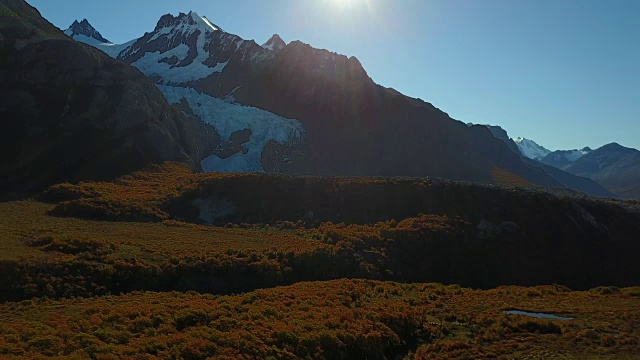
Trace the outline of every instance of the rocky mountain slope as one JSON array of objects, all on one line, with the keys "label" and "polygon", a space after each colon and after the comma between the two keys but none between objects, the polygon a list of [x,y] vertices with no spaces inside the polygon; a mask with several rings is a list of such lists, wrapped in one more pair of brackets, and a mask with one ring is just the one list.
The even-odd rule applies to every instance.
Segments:
[{"label": "rocky mountain slope", "polygon": [[581,176],[588,177],[596,181],[623,199],[633,199],[640,200],[640,151],[630,148],[624,147],[616,143],[612,143],[594,150],[579,158],[564,168],[568,172]]},{"label": "rocky mountain slope", "polygon": [[[395,175],[418,176],[428,175],[483,182],[494,182],[493,169],[498,168],[517,175],[532,184],[554,187],[563,187],[542,169],[525,163],[484,127],[467,127],[428,103],[408,97],[374,83],[357,59],[318,49],[297,41],[287,44],[275,35],[263,46],[224,31],[207,19],[192,12],[175,16],[166,15],[161,18],[154,30],[126,44],[118,54],[107,52],[116,58],[137,68],[152,78],[171,102],[182,104],[182,109],[213,125],[222,135],[222,144],[235,143],[230,137],[237,131],[251,132],[243,147],[234,145],[229,151],[221,151],[227,158],[215,154],[201,163],[206,170],[258,170],[317,175]],[[226,112],[239,114],[233,122],[225,116],[214,114],[220,103],[219,99],[227,100]],[[240,112],[232,107],[241,105],[249,114],[241,115],[252,119],[239,121]],[[237,124],[230,130],[222,129],[231,124]]]},{"label": "rocky mountain slope", "polygon": [[[112,178],[152,162],[171,160],[186,162],[198,167],[199,160],[219,144],[219,136],[213,128],[171,107],[150,80],[136,69],[114,60],[92,47],[73,41],[39,15],[37,10],[21,0],[0,0],[0,117],[3,123],[3,130],[0,134],[0,188],[28,190],[55,183],[84,179]],[[86,24],[77,23],[88,31]],[[97,32],[88,35],[100,36]]]},{"label": "rocky mountain slope", "polygon": [[85,42],[92,41],[96,44],[113,44],[108,40],[103,37],[97,30],[90,25],[87,19],[83,19],[81,22],[75,21],[70,27],[70,28],[64,31],[65,34],[79,41]]}]

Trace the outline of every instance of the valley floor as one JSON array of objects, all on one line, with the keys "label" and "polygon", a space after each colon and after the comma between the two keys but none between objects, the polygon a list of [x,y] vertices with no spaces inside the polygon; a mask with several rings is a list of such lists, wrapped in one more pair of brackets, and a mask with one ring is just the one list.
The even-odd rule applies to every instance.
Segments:
[{"label": "valley floor", "polygon": [[[353,359],[476,359],[480,358],[531,359],[632,359],[638,356],[640,332],[640,288],[623,289],[601,288],[586,292],[574,292],[560,286],[518,287],[502,287],[491,290],[476,290],[436,284],[403,284],[363,280],[337,280],[326,282],[307,282],[231,296],[217,296],[192,293],[139,293],[83,299],[53,300],[36,299],[19,303],[0,304],[0,357],[20,358],[59,357],[103,359],[121,358],[248,359],[348,358]],[[519,315],[506,315],[503,311],[511,309],[563,315],[574,319],[566,321],[541,319]]]},{"label": "valley floor", "polygon": [[[55,185],[36,198],[0,203],[0,358],[15,359],[59,358],[96,359],[135,358],[207,359],[463,359],[492,358],[517,359],[635,359],[640,352],[640,287],[627,287],[637,280],[636,241],[631,236],[639,224],[637,210],[598,200],[526,189],[505,188],[423,179],[311,178],[248,174],[195,174],[177,164],[164,164],[111,181]],[[510,310],[548,314],[572,319],[545,319],[504,313]],[[233,209],[227,214],[202,216],[202,202],[206,210]]]}]

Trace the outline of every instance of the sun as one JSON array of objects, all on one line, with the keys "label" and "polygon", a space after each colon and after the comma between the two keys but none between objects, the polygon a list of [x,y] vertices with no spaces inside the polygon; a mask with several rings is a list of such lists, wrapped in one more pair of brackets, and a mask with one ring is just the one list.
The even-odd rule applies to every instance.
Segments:
[{"label": "sun", "polygon": [[370,7],[370,0],[322,0],[326,3],[327,3],[333,7],[339,9],[353,9],[364,6]]}]

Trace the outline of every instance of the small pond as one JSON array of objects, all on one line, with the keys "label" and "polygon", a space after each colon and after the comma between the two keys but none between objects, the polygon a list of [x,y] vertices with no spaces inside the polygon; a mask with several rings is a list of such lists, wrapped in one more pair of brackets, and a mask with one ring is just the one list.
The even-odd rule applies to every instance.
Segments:
[{"label": "small pond", "polygon": [[530,312],[517,310],[509,310],[507,311],[503,311],[503,313],[511,315],[522,315],[527,316],[544,319],[560,320],[563,321],[572,320],[573,318],[566,317],[562,317],[551,314],[539,313]]}]

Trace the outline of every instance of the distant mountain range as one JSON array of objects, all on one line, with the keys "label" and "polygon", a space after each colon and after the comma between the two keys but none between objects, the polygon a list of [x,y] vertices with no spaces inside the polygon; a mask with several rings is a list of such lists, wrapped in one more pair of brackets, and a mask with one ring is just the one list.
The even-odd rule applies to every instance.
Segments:
[{"label": "distant mountain range", "polygon": [[[580,151],[583,156],[575,156],[575,152],[569,154],[564,158],[570,160],[563,164],[559,165],[559,168],[576,175],[590,178],[599,183],[619,197],[625,199],[633,199],[640,200],[640,151],[630,148],[624,147],[616,143],[612,143],[591,151],[587,148]],[[541,161],[548,164],[552,164],[556,163],[555,159],[550,154]]]},{"label": "distant mountain range", "polygon": [[589,146],[581,149],[550,151],[531,140],[519,137],[512,140],[517,144],[522,155],[578,176],[592,179],[603,186],[616,196],[625,199],[633,199],[640,200],[640,151],[622,146],[616,143],[607,144],[593,151]]},{"label": "distant mountain range", "polygon": [[[615,195],[591,179],[584,177],[575,175],[526,156],[522,156],[521,160],[531,166],[540,167],[550,176],[565,187],[571,189],[587,194],[600,197],[614,197]],[[538,145],[533,141],[521,138],[514,139],[510,138],[505,130],[498,126],[489,125],[485,125],[497,139],[502,140],[512,152],[521,155],[521,145],[525,145],[525,152],[532,156],[542,153],[542,149],[549,151]],[[514,140],[519,140],[517,144]]]},{"label": "distant mountain range", "polygon": [[598,196],[612,195],[591,180],[521,157],[516,144],[482,125],[465,125],[428,103],[374,83],[357,59],[315,48],[296,40],[288,44],[275,34],[262,45],[224,31],[208,19],[193,12],[162,16],[153,30],[123,44],[112,44],[86,20],[76,21],[62,33],[22,0],[0,0],[0,46],[9,76],[0,77],[0,115],[8,119],[2,141],[3,162],[0,173],[6,185],[29,188],[60,181],[112,177],[151,162],[174,160],[186,162],[198,170],[222,172],[262,171],[295,174],[353,176],[430,176],[486,183],[502,183],[572,189]]}]

